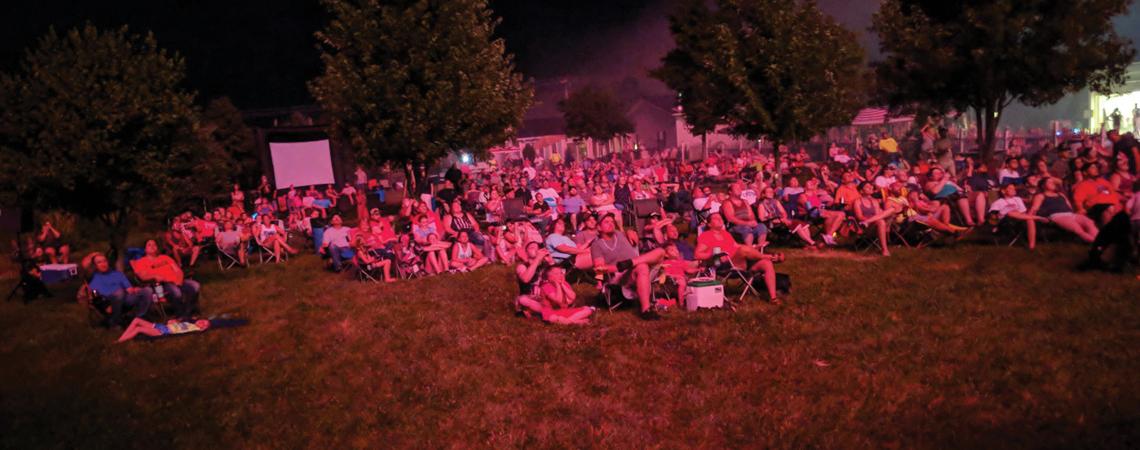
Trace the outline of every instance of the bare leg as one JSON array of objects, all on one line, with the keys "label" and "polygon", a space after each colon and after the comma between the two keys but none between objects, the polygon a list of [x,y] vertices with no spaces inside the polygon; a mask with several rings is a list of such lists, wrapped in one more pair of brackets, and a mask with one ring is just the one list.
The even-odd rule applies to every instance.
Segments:
[{"label": "bare leg", "polygon": [[1035,249],[1036,243],[1036,222],[1040,217],[1018,212],[1010,212],[1007,217],[1025,222],[1027,229],[1028,248],[1031,250]]},{"label": "bare leg", "polygon": [[651,281],[649,278],[649,266],[645,263],[639,263],[634,267],[634,272],[637,294],[639,298],[640,308],[641,312],[647,312],[650,308],[651,294]]},{"label": "bare leg", "polygon": [[971,227],[976,224],[974,219],[971,213],[969,201],[967,198],[963,197],[958,199],[956,203],[966,223],[966,225]]},{"label": "bare leg", "polygon": [[874,222],[877,232],[881,250],[881,254],[884,256],[890,256],[890,253],[888,249],[888,231],[889,227],[884,220],[878,220]]},{"label": "bare leg", "polygon": [[391,268],[392,264],[391,260],[383,259],[378,264],[382,269],[383,277],[383,281],[388,282],[392,282],[393,280],[391,276]]},{"label": "bare leg", "polygon": [[190,266],[195,266],[201,251],[201,246],[191,246]]},{"label": "bare leg", "polygon": [[1096,226],[1091,220],[1083,216],[1072,214],[1056,214],[1051,217],[1051,221],[1059,227],[1076,235],[1085,242],[1090,243],[1094,240],[1097,232]]},{"label": "bare leg", "polygon": [[449,268],[449,258],[446,250],[439,250],[437,256],[439,263],[440,268],[445,271],[448,266]]},{"label": "bare leg", "polygon": [[751,268],[753,271],[762,270],[764,277],[770,301],[774,302],[777,300],[776,285],[776,271],[771,260],[766,259],[756,262]]},{"label": "bare leg", "polygon": [[980,193],[975,196],[974,203],[974,209],[976,213],[977,220],[984,223],[986,215],[987,198],[985,193]]},{"label": "bare leg", "polygon": [[516,311],[529,311],[533,313],[541,314],[543,308],[542,304],[530,296],[526,295],[522,295],[518,297],[517,296],[515,304]]},{"label": "bare leg", "polygon": [[117,341],[121,343],[132,339],[139,334],[143,334],[152,337],[161,335],[161,333],[155,328],[153,323],[147,321],[136,317],[128,326],[127,328]]}]

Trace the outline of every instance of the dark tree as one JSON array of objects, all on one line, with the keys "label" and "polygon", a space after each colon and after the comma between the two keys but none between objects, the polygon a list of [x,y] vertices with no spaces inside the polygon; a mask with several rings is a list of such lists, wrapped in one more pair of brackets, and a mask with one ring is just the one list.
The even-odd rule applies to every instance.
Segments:
[{"label": "dark tree", "polygon": [[663,65],[652,73],[679,93],[683,113],[696,134],[711,131],[718,125],[727,125],[732,133],[754,139],[767,136],[779,142],[788,142],[806,139],[831,127],[847,124],[864,102],[863,52],[854,34],[820,11],[813,1],[797,2],[778,0],[717,0],[715,9],[710,9],[704,0],[689,0],[670,18],[671,28],[677,46],[664,57]]},{"label": "dark tree", "polygon": [[222,155],[228,163],[230,176],[247,189],[256,187],[262,173],[258,152],[253,133],[243,120],[240,111],[226,96],[210,101],[202,114],[201,132],[205,137],[206,143],[215,149],[216,154]]},{"label": "dark tree", "polygon": [[59,35],[53,29],[27,52],[19,70],[0,78],[0,183],[42,209],[57,208],[100,221],[109,229],[112,249],[122,250],[131,224],[131,213],[163,215],[182,205],[210,181],[199,178],[198,169],[223,162],[211,159],[196,133],[196,113],[193,107],[193,94],[180,89],[184,76],[184,63],[181,57],[159,48],[152,35],[131,35],[125,27],[111,31],[100,31],[90,25]]},{"label": "dark tree", "polygon": [[322,52],[323,74],[309,84],[310,91],[332,119],[334,133],[352,145],[359,161],[369,166],[392,161],[403,166],[429,164],[451,152],[467,148],[481,156],[490,147],[504,143],[517,128],[532,99],[532,89],[515,70],[511,56],[505,52],[504,42],[493,34],[498,22],[484,0],[402,0],[383,2],[364,0],[323,0],[333,19],[317,36]]},{"label": "dark tree", "polygon": [[874,64],[876,79],[876,97],[894,110],[921,108],[943,111],[955,109],[961,112],[972,110],[979,130],[979,144],[984,160],[991,160],[997,131],[1003,110],[1015,100],[1034,107],[1054,103],[1065,95],[1088,87],[1101,93],[1122,82],[1124,71],[1135,55],[1130,42],[1115,33],[1112,19],[1126,12],[1131,0],[972,0],[957,2],[926,0],[885,0],[874,17],[872,29],[878,33],[884,59]]},{"label": "dark tree", "polygon": [[605,141],[617,136],[634,132],[634,126],[625,113],[626,109],[611,92],[592,85],[588,85],[573,92],[564,100],[559,102],[558,107],[564,116],[565,124],[565,131],[568,136],[576,138],[589,138],[600,141]]}]

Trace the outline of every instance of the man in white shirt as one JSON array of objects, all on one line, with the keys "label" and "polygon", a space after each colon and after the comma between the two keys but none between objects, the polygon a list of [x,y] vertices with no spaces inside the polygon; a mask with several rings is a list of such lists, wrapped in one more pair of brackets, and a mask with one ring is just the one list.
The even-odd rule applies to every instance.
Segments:
[{"label": "man in white shirt", "polygon": [[324,230],[321,246],[321,251],[329,256],[332,260],[332,270],[340,272],[343,260],[348,259],[352,257],[349,236],[351,229],[343,226],[343,221],[339,214],[334,214],[330,221],[330,226]]},{"label": "man in white shirt", "polygon": [[989,208],[989,212],[1001,219],[1007,218],[1024,222],[1027,228],[1028,249],[1032,250],[1036,248],[1036,221],[1048,222],[1048,218],[1032,215],[1027,213],[1027,209],[1022,198],[1017,195],[1017,187],[1013,184],[1006,184],[1001,189],[1001,193],[1002,197],[994,201]]}]

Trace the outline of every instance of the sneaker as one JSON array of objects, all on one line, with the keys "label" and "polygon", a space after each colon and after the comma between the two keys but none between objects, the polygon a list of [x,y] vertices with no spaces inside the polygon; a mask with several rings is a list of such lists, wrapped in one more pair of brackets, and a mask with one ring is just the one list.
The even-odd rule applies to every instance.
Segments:
[{"label": "sneaker", "polygon": [[829,246],[835,246],[836,242],[834,238],[830,235],[826,234],[822,236],[822,241]]},{"label": "sneaker", "polygon": [[650,310],[643,311],[640,313],[640,317],[642,320],[651,321],[659,320],[662,318],[661,315],[651,308]]}]

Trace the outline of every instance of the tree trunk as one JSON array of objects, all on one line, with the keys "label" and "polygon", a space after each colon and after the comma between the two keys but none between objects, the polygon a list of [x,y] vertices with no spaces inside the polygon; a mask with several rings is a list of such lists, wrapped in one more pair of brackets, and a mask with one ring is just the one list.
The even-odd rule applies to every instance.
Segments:
[{"label": "tree trunk", "polygon": [[773,157],[773,168],[774,166],[773,180],[777,188],[783,187],[783,181],[781,174],[781,168],[779,150],[780,145],[779,141],[774,140],[772,141],[773,149],[772,153]]},{"label": "tree trunk", "polygon": [[994,158],[994,147],[996,143],[996,132],[1000,123],[1001,107],[1002,101],[998,100],[991,103],[980,109],[975,109],[976,113],[979,118],[977,125],[978,129],[978,138],[980,151],[982,162],[988,165],[993,169],[997,168],[996,162]]},{"label": "tree trunk", "polygon": [[126,244],[129,233],[129,222],[127,219],[128,214],[125,210],[103,216],[101,220],[108,229],[109,248],[106,255],[113,263],[117,270],[124,271],[126,266]]}]

